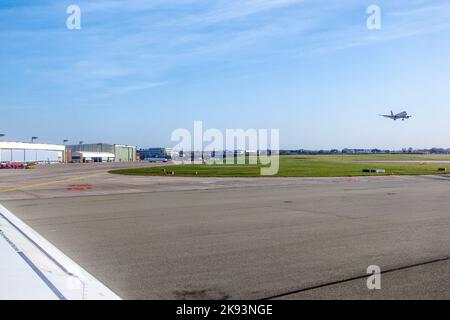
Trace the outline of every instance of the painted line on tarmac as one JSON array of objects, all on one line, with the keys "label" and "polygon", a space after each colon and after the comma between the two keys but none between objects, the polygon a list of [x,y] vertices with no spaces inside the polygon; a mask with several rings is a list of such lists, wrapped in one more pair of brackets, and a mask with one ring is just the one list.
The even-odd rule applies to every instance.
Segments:
[{"label": "painted line on tarmac", "polygon": [[78,177],[59,180],[54,180],[45,182],[26,185],[12,188],[0,189],[0,193],[6,193],[10,192],[21,191],[35,188],[40,187],[58,184],[63,183],[78,181],[95,177],[106,175],[109,173],[105,172],[101,173],[89,175]]},{"label": "painted line on tarmac", "polygon": [[[366,275],[357,276],[341,280],[326,283],[319,285],[301,289],[296,290],[260,299],[258,300],[271,300],[286,297],[292,295],[309,291],[328,287],[363,279],[368,278],[372,275],[370,274],[364,274]],[[406,270],[422,266],[441,262],[450,261],[450,257],[445,257],[443,258],[437,259],[400,267],[386,270],[381,272],[381,274],[387,274],[404,270]]]}]

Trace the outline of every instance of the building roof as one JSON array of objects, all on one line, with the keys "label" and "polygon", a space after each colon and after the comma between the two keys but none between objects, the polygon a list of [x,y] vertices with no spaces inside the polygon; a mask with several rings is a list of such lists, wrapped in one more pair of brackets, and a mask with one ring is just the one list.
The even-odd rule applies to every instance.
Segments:
[{"label": "building roof", "polygon": [[58,151],[64,151],[66,146],[62,145],[46,144],[37,143],[15,142],[4,141],[0,141],[0,149],[12,149],[33,150],[37,150]]}]

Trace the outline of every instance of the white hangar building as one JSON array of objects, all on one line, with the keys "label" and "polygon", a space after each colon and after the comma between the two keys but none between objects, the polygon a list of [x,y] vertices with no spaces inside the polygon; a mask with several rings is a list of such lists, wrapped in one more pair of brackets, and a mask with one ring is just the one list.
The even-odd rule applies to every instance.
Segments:
[{"label": "white hangar building", "polygon": [[14,142],[4,141],[0,141],[0,163],[16,162],[23,163],[30,162],[51,163],[64,162],[65,149],[65,145],[59,145],[35,143]]}]

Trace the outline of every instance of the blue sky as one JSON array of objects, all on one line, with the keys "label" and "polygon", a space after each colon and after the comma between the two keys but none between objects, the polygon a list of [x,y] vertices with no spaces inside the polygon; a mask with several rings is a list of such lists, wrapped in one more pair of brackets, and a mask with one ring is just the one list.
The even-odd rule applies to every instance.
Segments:
[{"label": "blue sky", "polygon": [[[280,128],[281,148],[355,148],[450,147],[450,17],[449,1],[281,0],[99,0],[43,1],[0,0],[0,133],[6,133],[9,140],[27,140],[35,134],[41,141],[58,143],[66,138],[72,141],[126,143],[141,147],[171,145],[170,134],[176,128],[192,128],[194,120],[203,120],[205,128]],[[366,28],[367,7],[373,4],[380,6],[382,13],[382,30],[372,32]],[[72,3],[81,7],[82,29],[70,31],[66,27],[66,9]],[[405,123],[390,121],[377,116],[392,109],[397,112],[406,110],[415,117]]]}]

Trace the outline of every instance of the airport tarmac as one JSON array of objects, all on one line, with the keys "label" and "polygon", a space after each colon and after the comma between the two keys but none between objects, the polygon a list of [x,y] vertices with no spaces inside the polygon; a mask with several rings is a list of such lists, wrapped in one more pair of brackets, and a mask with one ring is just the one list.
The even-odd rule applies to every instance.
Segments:
[{"label": "airport tarmac", "polygon": [[[86,164],[49,166],[31,170],[0,170],[0,202],[121,297],[127,299],[346,299],[450,299],[450,176],[404,176],[337,178],[193,178],[120,176],[106,173],[113,168],[130,166],[130,164]],[[381,267],[381,290],[369,291],[366,286],[366,270],[371,264]],[[70,188],[77,185],[90,185],[87,189]]]}]

